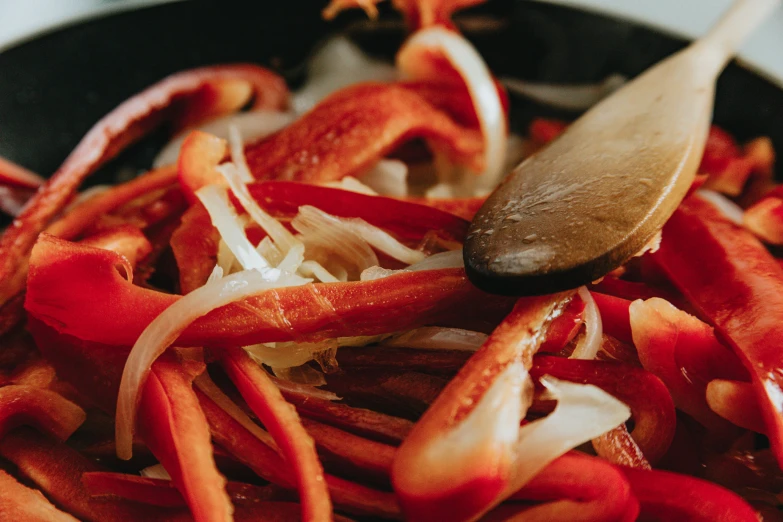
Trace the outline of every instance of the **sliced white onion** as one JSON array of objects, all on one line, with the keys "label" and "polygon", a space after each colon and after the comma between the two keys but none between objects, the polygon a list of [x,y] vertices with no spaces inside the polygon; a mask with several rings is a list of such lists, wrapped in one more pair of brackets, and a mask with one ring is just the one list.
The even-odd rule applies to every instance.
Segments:
[{"label": "sliced white onion", "polygon": [[292,106],[295,112],[301,114],[308,111],[324,98],[333,92],[352,84],[367,81],[378,81],[385,82],[397,80],[397,72],[395,68],[387,63],[370,58],[346,37],[339,36],[330,40],[313,56],[308,65],[308,79],[306,85],[292,96]]},{"label": "sliced white onion", "polygon": [[396,274],[401,273],[407,271],[403,269],[400,270],[386,269],[376,265],[368,268],[362,271],[360,277],[360,281],[371,281],[384,278]]},{"label": "sliced white onion", "polygon": [[434,327],[422,327],[392,337],[382,342],[384,346],[434,350],[454,350],[474,352],[483,345],[489,335],[483,333],[456,328]]},{"label": "sliced white onion", "polygon": [[440,50],[465,82],[471,97],[477,115],[484,140],[485,169],[483,174],[495,184],[504,173],[503,169],[506,153],[507,128],[505,115],[499,93],[492,75],[483,59],[473,45],[459,33],[439,26],[434,26],[417,31],[406,42],[397,54],[397,65],[404,75],[411,77],[420,77],[418,69],[419,64],[418,51],[423,48]]},{"label": "sliced white onion", "polygon": [[229,128],[229,144],[232,163],[236,166],[238,177],[245,183],[251,183],[254,179],[248,165],[244,152],[244,142],[241,133],[236,125],[232,124]]},{"label": "sliced white onion", "polygon": [[421,262],[427,257],[424,253],[410,248],[404,245],[382,229],[368,223],[364,220],[359,218],[336,218],[356,233],[369,244],[378,251],[383,253],[397,260],[410,265]]},{"label": "sliced white onion", "polygon": [[744,210],[738,205],[722,194],[712,190],[706,189],[700,189],[695,192],[697,196],[713,205],[718,210],[728,219],[739,226],[743,226],[744,216]]},{"label": "sliced white onion", "polygon": [[228,199],[226,190],[222,187],[215,185],[209,185],[198,190],[196,194],[206,209],[210,216],[212,223],[217,229],[222,239],[245,270],[254,269],[269,279],[276,279],[280,275],[278,270],[271,268],[270,263],[259,254],[247,238],[245,234],[244,227],[240,224],[239,219]]},{"label": "sliced white onion", "polygon": [[340,281],[337,277],[333,275],[318,262],[311,260],[306,260],[299,266],[299,274],[305,277],[311,277],[323,283],[335,283]]},{"label": "sliced white onion", "polygon": [[374,196],[379,195],[376,191],[361,181],[351,176],[346,176],[337,181],[332,181],[323,183],[323,186],[340,189],[362,194]]},{"label": "sliced white onion", "polygon": [[647,253],[653,253],[657,252],[660,246],[662,239],[662,232],[660,229],[641,250],[634,255],[634,257],[639,257]]},{"label": "sliced white onion", "polygon": [[268,343],[246,346],[245,349],[255,360],[268,366],[274,369],[289,368],[300,366],[314,359],[314,354],[320,351],[337,348],[337,339],[329,339],[327,340],[313,343],[303,342],[302,343],[292,342]]},{"label": "sliced white onion", "polygon": [[602,345],[603,334],[602,321],[600,312],[592,296],[586,286],[581,286],[578,291],[579,296],[585,304],[584,320],[585,326],[585,334],[578,343],[570,358],[579,359],[591,360],[595,358]]},{"label": "sliced white onion", "polygon": [[171,476],[169,474],[165,469],[162,464],[157,464],[141,469],[139,473],[141,476],[147,478],[167,480],[171,480]]},{"label": "sliced white onion", "polygon": [[253,221],[257,224],[266,232],[284,255],[290,249],[301,244],[288,229],[259,206],[250,194],[238,168],[230,163],[216,167],[226,180],[232,192]]},{"label": "sliced white onion", "polygon": [[[270,135],[289,125],[295,118],[295,114],[273,111],[253,111],[234,114],[216,119],[210,121],[196,128],[224,139],[230,139],[230,127],[235,127],[247,141],[252,142]],[[164,147],[154,160],[153,165],[156,168],[177,163],[182,143],[192,129],[189,129],[177,136]]]},{"label": "sliced white onion", "polygon": [[256,423],[229,397],[210,379],[208,375],[202,374],[194,379],[194,385],[203,393],[222,409],[226,413],[259,439],[273,448],[278,448],[273,438],[269,433]]},{"label": "sliced white onion", "polygon": [[326,380],[323,373],[310,365],[305,364],[303,365],[294,367],[273,369],[276,377],[280,380],[302,385],[317,387],[326,385]]},{"label": "sliced white onion", "polygon": [[573,448],[605,433],[625,422],[630,416],[630,408],[596,386],[572,383],[556,379],[550,376],[544,376],[539,380],[546,388],[550,397],[558,401],[555,410],[548,416],[522,427],[519,431],[515,454],[518,455],[505,497],[511,495],[522,487],[549,463]]},{"label": "sliced white onion", "polygon": [[137,410],[141,392],[154,362],[192,322],[217,308],[268,289],[285,286],[293,286],[307,280],[291,275],[282,276],[276,281],[268,281],[257,270],[247,270],[210,282],[182,297],[166,309],[145,328],[131,350],[123,370],[118,396],[116,416],[116,444],[118,457],[126,460],[132,457],[132,443]]},{"label": "sliced white onion", "polygon": [[221,238],[218,245],[217,266],[221,268],[222,272],[220,278],[233,272],[233,268],[236,263],[236,259],[231,251],[225,241]]},{"label": "sliced white onion", "polygon": [[283,393],[289,393],[305,397],[330,401],[340,400],[341,397],[327,390],[322,390],[313,386],[298,383],[270,376],[270,378]]},{"label": "sliced white onion", "polygon": [[408,167],[404,162],[394,159],[381,159],[367,172],[361,176],[361,181],[378,194],[391,197],[404,197],[408,195],[407,179],[408,171]]},{"label": "sliced white onion", "polygon": [[300,233],[300,239],[308,247],[316,245],[323,249],[330,251],[338,255],[356,267],[359,273],[365,269],[378,264],[378,258],[366,241],[350,228],[345,226],[339,219],[311,206],[302,206],[292,222],[292,227]]},{"label": "sliced white onion", "polygon": [[411,265],[406,269],[412,271],[435,270],[453,268],[464,268],[463,252],[461,248],[432,255],[415,264]]},{"label": "sliced white onion", "polygon": [[618,74],[612,74],[598,84],[556,84],[534,83],[512,78],[502,78],[501,81],[510,92],[516,93],[544,104],[563,109],[578,111],[585,111],[613,92],[621,87],[627,82],[627,78]]}]

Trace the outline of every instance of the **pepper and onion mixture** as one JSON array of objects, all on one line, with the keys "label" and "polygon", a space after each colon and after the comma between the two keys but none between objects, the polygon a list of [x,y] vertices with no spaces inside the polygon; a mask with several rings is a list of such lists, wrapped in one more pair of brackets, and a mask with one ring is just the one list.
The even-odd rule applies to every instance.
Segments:
[{"label": "pepper and onion mixture", "polygon": [[[783,243],[783,191],[773,180],[774,150],[764,136],[741,145],[717,126],[711,130],[695,186],[662,230],[659,242],[601,280],[570,292],[518,299],[485,294],[466,280],[460,249],[471,217],[508,168],[556,137],[567,123],[536,119],[525,137],[509,135],[506,91],[449,18],[454,10],[479,0],[394,0],[412,30],[392,67],[357,53],[346,39],[329,44],[311,70],[312,82],[292,96],[280,76],[255,65],[213,66],[174,74],[122,104],[94,127],[48,181],[5,160],[0,161],[0,203],[14,218],[0,239],[0,519],[23,521],[316,521],[339,520],[487,521],[780,520],[783,453],[783,262],[774,255]],[[83,181],[117,153],[163,124],[174,136],[152,170],[124,183],[77,192]],[[358,5],[373,15],[374,1],[333,0],[324,16]]]}]

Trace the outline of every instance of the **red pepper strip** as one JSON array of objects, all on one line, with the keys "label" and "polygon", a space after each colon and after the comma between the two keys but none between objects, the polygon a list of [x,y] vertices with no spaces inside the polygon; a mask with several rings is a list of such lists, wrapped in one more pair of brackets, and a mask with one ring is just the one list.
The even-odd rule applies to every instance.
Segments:
[{"label": "red pepper strip", "polygon": [[56,508],[38,491],[27,487],[19,483],[10,475],[4,471],[0,470],[0,518],[4,520],[14,520],[22,522],[79,522],[74,517]]},{"label": "red pepper strip", "polygon": [[81,477],[84,472],[102,471],[99,466],[68,446],[43,436],[30,429],[19,429],[5,436],[0,443],[0,455],[17,466],[20,475],[28,478],[38,486],[43,493],[59,506],[80,519],[97,522],[123,522],[140,520],[152,522],[160,522],[185,521],[191,518],[181,509],[175,510],[140,504],[123,500],[108,499],[97,501],[91,497],[81,482]]},{"label": "red pepper strip", "polygon": [[547,331],[546,336],[540,347],[539,352],[544,353],[558,353],[572,341],[580,330],[583,323],[583,314],[586,306],[583,300],[576,295],[558,317],[553,320]]},{"label": "red pepper strip", "polygon": [[[507,444],[486,437],[480,447],[469,439],[459,447],[452,447],[447,451],[438,445],[457,429],[501,373],[512,365],[521,363],[527,370],[532,366],[534,353],[538,350],[548,323],[570,299],[569,293],[559,295],[520,299],[510,314],[450,382],[418,422],[398,450],[392,469],[392,482],[406,516],[411,520],[470,520],[491,509],[505,491],[515,458]],[[432,454],[449,455],[448,459],[433,459]]]},{"label": "red pepper strip", "polygon": [[412,428],[413,423],[409,420],[383,414],[372,410],[352,407],[341,403],[332,402],[322,399],[283,392],[287,401],[295,405],[299,414],[303,417],[316,420],[320,422],[360,436],[367,439],[397,446],[405,438]]},{"label": "red pepper strip", "polygon": [[410,197],[403,200],[431,207],[446,212],[467,220],[472,220],[475,215],[481,207],[487,197],[446,198],[416,198]]},{"label": "red pepper strip", "polygon": [[336,181],[348,175],[358,177],[363,172],[402,143],[413,138],[425,138],[435,147],[448,154],[455,163],[467,164],[477,171],[481,171],[483,160],[483,141],[479,132],[459,126],[445,113],[435,108],[414,92],[400,85],[390,84],[365,83],[351,86],[334,93],[301,118],[279,132],[257,143],[246,146],[246,157],[251,171],[258,180],[276,179],[311,182]]},{"label": "red pepper strip", "polygon": [[45,182],[45,179],[29,170],[0,156],[0,185],[5,185],[20,188],[35,190]]},{"label": "red pepper strip", "polygon": [[591,285],[591,290],[632,301],[639,299],[649,299],[653,297],[657,297],[665,299],[673,304],[678,305],[682,301],[682,297],[671,291],[655,287],[643,282],[628,281],[609,276],[603,278],[600,282]]},{"label": "red pepper strip", "polygon": [[[635,520],[639,510],[639,506],[631,490],[631,486],[618,468],[598,458],[588,456],[572,451],[553,461],[521,489],[510,498],[514,500],[536,501],[541,503],[517,511],[521,515],[520,520],[538,521],[567,520],[571,522],[596,522],[631,521]],[[488,519],[492,520],[491,512]]]},{"label": "red pepper strip", "polygon": [[625,299],[596,292],[590,292],[598,308],[601,315],[603,329],[605,333],[625,343],[633,343],[629,314],[629,309],[631,302]]},{"label": "red pepper strip", "polygon": [[[184,499],[171,480],[149,478],[121,473],[109,472],[87,472],[82,475],[82,482],[91,496],[96,497],[117,497],[141,503],[167,507],[183,507],[187,505]],[[238,482],[227,482],[226,489],[234,505],[238,508],[245,506],[250,506],[267,501],[290,500],[291,494],[274,485],[259,486]]]},{"label": "red pepper strip", "polygon": [[647,301],[635,301],[630,308],[630,318],[635,342],[640,360],[644,368],[661,378],[671,393],[677,407],[692,416],[710,430],[726,433],[731,431],[728,423],[712,411],[706,403],[705,394],[707,383],[714,378],[742,378],[742,372],[735,370],[741,367],[735,356],[716,339],[710,326],[680,310],[663,300],[655,298]]},{"label": "red pepper strip", "polygon": [[55,392],[31,386],[19,385],[0,386],[0,437],[12,429],[23,424],[31,425],[61,440],[65,440],[87,419],[84,410]]},{"label": "red pepper strip", "polygon": [[642,469],[651,469],[650,463],[639,446],[628,431],[625,425],[621,425],[590,441],[597,455],[613,464]]},{"label": "red pepper strip", "polygon": [[305,430],[296,412],[285,400],[266,372],[241,348],[221,351],[220,358],[223,367],[249,406],[272,436],[297,483],[302,509],[302,519],[306,521],[327,520],[331,518],[332,506],[323,476],[323,469],[318,459],[314,443]]},{"label": "red pepper strip", "polygon": [[249,184],[249,190],[254,199],[269,212],[277,216],[292,217],[297,214],[300,206],[307,205],[315,206],[325,212],[338,217],[360,218],[387,231],[402,240],[414,240],[419,241],[435,230],[454,240],[463,241],[470,223],[445,211],[420,204],[379,196],[370,196],[340,189],[300,183],[277,181]]},{"label": "red pepper strip", "polygon": [[[317,339],[355,335],[374,335],[415,328],[426,324],[465,325],[478,321],[496,321],[507,309],[512,299],[487,295],[471,285],[461,268],[428,271],[405,272],[373,281],[306,285],[270,290],[215,310],[196,321],[184,331],[175,344],[179,346],[241,346],[263,342]],[[59,332],[85,340],[116,346],[131,346],[148,324],[179,297],[135,286],[122,277],[114,266],[126,267],[121,257],[112,252],[81,246],[43,234],[31,256],[26,305],[28,313],[55,327]]]},{"label": "red pepper strip", "polygon": [[641,505],[641,520],[665,520],[669,522],[755,522],[759,520],[754,510],[738,495],[726,489],[706,481],[689,476],[656,470],[640,470],[628,468],[620,468],[630,483],[633,493]]},{"label": "red pepper strip", "polygon": [[173,233],[170,242],[171,248],[177,264],[179,275],[180,293],[186,294],[204,285],[217,262],[217,258],[220,236],[216,228],[212,225],[211,218],[202,204],[198,202],[190,207],[181,217],[181,224]]},{"label": "red pepper strip", "polygon": [[743,223],[745,227],[755,234],[758,238],[767,243],[775,245],[779,245],[783,244],[783,199],[776,197],[766,197],[753,205],[744,212]]},{"label": "red pepper strip", "polygon": [[230,521],[233,507],[225,490],[225,479],[216,468],[212,451],[209,427],[192,388],[192,382],[196,375],[205,371],[204,365],[195,362],[181,363],[160,358],[153,366],[142,396],[139,408],[143,413],[139,418],[139,433],[145,443],[171,476],[174,483],[186,499],[195,520],[207,522]]},{"label": "red pepper strip", "polygon": [[33,190],[0,185],[0,212],[15,218],[20,215],[26,203],[31,199],[34,194]]},{"label": "red pepper strip", "polygon": [[179,186],[174,185],[159,189],[139,197],[114,210],[111,214],[102,216],[99,220],[85,230],[85,234],[110,228],[125,224],[131,224],[141,229],[148,230],[161,226],[167,221],[178,218],[180,214],[186,210],[187,203]]},{"label": "red pepper strip", "polygon": [[142,195],[167,187],[176,182],[176,167],[172,165],[160,168],[139,176],[130,181],[113,187],[78,204],[63,216],[54,222],[46,229],[47,233],[66,239],[73,239],[77,237],[89,226],[102,216],[107,214]]},{"label": "red pepper strip", "polygon": [[715,379],[708,384],[706,390],[706,401],[712,411],[736,425],[760,433],[765,433],[765,427],[762,414],[757,401],[755,393],[750,383],[729,380]]},{"label": "red pepper strip", "polygon": [[395,450],[394,446],[372,441],[328,425],[309,419],[302,419],[302,423],[308,433],[314,440],[318,449],[319,456],[326,469],[333,469],[335,474],[339,474],[350,478],[355,477],[363,482],[368,480],[380,485],[388,486],[388,479]]},{"label": "red pepper strip", "polygon": [[719,127],[713,125],[710,129],[699,171],[710,175],[704,187],[733,196],[740,194],[753,168],[753,162],[743,156],[739,146],[731,135]]},{"label": "red pepper strip", "polygon": [[[147,256],[152,250],[152,246],[147,238],[138,228],[131,225],[126,225],[116,228],[107,230],[88,237],[80,241],[81,245],[93,247],[111,251],[123,256],[131,269],[135,269],[139,261]],[[127,278],[132,274],[126,274]]]},{"label": "red pepper strip", "polygon": [[224,159],[228,150],[228,145],[227,141],[211,134],[197,130],[191,132],[183,141],[177,165],[179,182],[188,200],[191,204],[198,201],[195,192],[205,186],[213,184],[225,184],[223,176],[215,169]]},{"label": "red pepper strip", "polygon": [[665,454],[673,439],[676,422],[674,406],[669,391],[661,380],[648,371],[623,364],[603,361],[568,359],[565,358],[539,355],[535,357],[530,376],[537,380],[543,375],[551,375],[558,379],[585,384],[592,384],[604,390],[629,406],[635,426],[631,434],[648,459],[654,463]]},{"label": "red pepper strip", "polygon": [[[276,451],[255,436],[202,393],[197,391],[200,403],[209,423],[214,441],[234,456],[237,460],[250,468],[261,477],[275,484],[289,488],[295,488],[295,481],[290,475],[288,465]],[[399,518],[399,509],[392,494],[379,491],[339,478],[327,474],[323,477],[328,485],[332,501],[337,509],[350,513],[388,518]]]},{"label": "red pepper strip", "polygon": [[[456,28],[451,20],[451,15],[458,10],[483,3],[486,0],[393,0],[391,4],[405,15],[409,28],[414,30],[435,25],[440,25],[450,28]],[[362,8],[370,18],[374,19],[379,15],[375,4],[382,0],[331,0],[329,5],[322,11],[322,15],[327,21],[335,18],[341,11],[353,8]]]},{"label": "red pepper strip", "polygon": [[547,144],[559,136],[568,127],[568,123],[564,121],[552,119],[536,118],[531,123],[529,127],[528,133],[532,140],[542,145]]},{"label": "red pepper strip", "polygon": [[783,269],[764,247],[749,233],[730,222],[710,204],[696,197],[691,197],[682,203],[664,228],[661,248],[655,256],[672,281],[701,314],[710,321],[734,350],[750,373],[764,419],[772,448],[779,462],[783,463],[783,364],[783,353],[779,348],[783,343],[783,324],[777,319],[783,308]]},{"label": "red pepper strip", "polygon": [[258,103],[269,108],[283,107],[286,102],[287,91],[283,79],[266,70],[249,64],[200,68],[172,75],[123,103],[94,126],[52,177],[36,194],[15,222],[14,226],[7,228],[0,239],[0,306],[22,290],[26,274],[25,261],[38,235],[66,205],[84,179],[126,147],[176,113],[176,108],[187,109],[190,103],[206,86],[215,85],[226,80],[242,80],[252,85]]}]

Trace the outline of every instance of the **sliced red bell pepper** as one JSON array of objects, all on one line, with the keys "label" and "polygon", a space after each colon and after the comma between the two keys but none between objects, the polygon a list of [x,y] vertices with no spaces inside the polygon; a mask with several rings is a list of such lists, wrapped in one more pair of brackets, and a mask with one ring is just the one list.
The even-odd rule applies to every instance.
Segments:
[{"label": "sliced red bell pepper", "polygon": [[[198,96],[204,88],[218,88],[226,81],[243,81],[251,85],[258,107],[281,108],[287,103],[287,91],[283,79],[263,68],[251,65],[233,65],[201,68],[174,74],[126,101],[106,116],[91,129],[58,170],[39,190],[11,227],[7,228],[0,239],[0,307],[23,289],[26,273],[26,259],[38,235],[68,203],[83,180],[126,147],[135,142],[166,119],[177,116],[177,110],[194,109],[193,103],[202,108],[205,101]],[[213,110],[202,110],[203,115],[215,115]]]},{"label": "sliced red bell pepper", "polygon": [[[261,477],[275,484],[289,488],[295,488],[295,480],[291,475],[287,464],[277,452],[254,435],[202,393],[197,391],[200,403],[210,425],[214,441],[233,455],[236,459],[250,468]],[[326,474],[324,478],[329,487],[332,501],[337,509],[353,514],[375,516],[385,518],[399,518],[399,509],[392,494],[372,489],[350,481]]]},{"label": "sliced red bell pepper", "polygon": [[0,156],[0,185],[2,185],[35,190],[45,182],[45,179],[29,170],[11,161]]},{"label": "sliced red bell pepper", "polygon": [[233,507],[225,490],[226,479],[216,469],[213,454],[209,427],[192,387],[193,378],[205,370],[205,366],[191,361],[183,363],[173,360],[159,359],[153,366],[143,391],[139,408],[144,413],[139,416],[139,433],[146,444],[171,476],[173,482],[186,500],[195,520],[206,522],[230,521]]},{"label": "sliced red bell pepper", "polygon": [[779,348],[783,343],[783,322],[777,320],[783,311],[783,270],[774,257],[748,232],[729,221],[709,203],[694,196],[684,201],[664,228],[661,248],[655,255],[659,263],[674,283],[703,317],[708,319],[739,357],[750,374],[763,415],[770,442],[779,462],[783,462],[783,353]]},{"label": "sliced red bell pepper", "polygon": [[552,119],[536,118],[530,124],[528,131],[528,133],[532,140],[542,145],[547,144],[559,136],[569,125],[566,121]]},{"label": "sliced red bell pepper", "polygon": [[348,432],[304,417],[302,423],[308,433],[315,441],[321,461],[326,469],[337,475],[377,484],[381,486],[388,486],[388,479],[395,450],[394,446],[366,439]]},{"label": "sliced red bell pepper", "polygon": [[639,500],[642,520],[665,520],[669,522],[755,522],[759,520],[754,510],[738,495],[726,489],[706,481],[692,477],[659,470],[640,470],[628,468],[620,468],[630,483],[633,494]]},{"label": "sliced red bell pepper", "polygon": [[[520,519],[535,521],[563,520],[589,522],[635,521],[640,507],[631,490],[631,486],[618,468],[598,458],[588,456],[572,451],[553,461],[520,490],[510,497],[514,500],[534,501],[542,503],[516,510],[521,515]],[[514,509],[513,504],[508,506],[509,510]]]},{"label": "sliced red bell pepper", "polygon": [[531,376],[538,380],[541,376],[550,375],[566,381],[595,385],[627,404],[631,409],[634,428],[631,434],[649,461],[653,463],[658,461],[667,451],[674,436],[676,421],[674,406],[669,392],[663,382],[650,372],[624,364],[602,361],[570,359],[540,355],[535,358],[531,371]]},{"label": "sliced red bell pepper", "polygon": [[365,83],[345,88],[333,94],[304,116],[279,132],[257,143],[246,146],[246,158],[251,171],[258,180],[275,179],[312,182],[321,182],[338,180],[346,176],[357,176],[403,142],[415,138],[425,138],[435,147],[447,153],[456,163],[465,163],[481,171],[483,143],[479,132],[459,126],[445,113],[435,108],[414,92],[399,85],[389,84]]},{"label": "sliced red bell pepper", "polygon": [[[430,324],[469,326],[484,321],[497,322],[513,300],[483,293],[471,285],[461,268],[429,271],[405,272],[372,281],[307,285],[270,290],[210,312],[187,328],[176,342],[177,346],[234,346],[268,342],[388,333]],[[60,332],[85,340],[118,346],[131,346],[150,322],[179,297],[135,286],[122,277],[114,266],[129,270],[122,258],[113,252],[76,245],[44,234],[33,251],[26,303],[28,313],[53,326]]]},{"label": "sliced red bell pepper", "polygon": [[111,212],[142,195],[173,185],[176,181],[176,166],[172,165],[160,168],[139,176],[130,181],[115,186],[78,204],[46,228],[47,233],[69,240],[77,238],[85,229],[102,216]]},{"label": "sliced red bell pepper", "polygon": [[65,440],[87,419],[84,410],[53,391],[26,385],[7,385],[0,388],[0,437],[12,429],[23,424],[31,425],[61,440]]},{"label": "sliced red bell pepper", "polygon": [[35,190],[6,186],[0,184],[0,212],[14,218],[20,215],[24,207],[34,194]]},{"label": "sliced red bell pepper", "polygon": [[0,455],[15,464],[20,475],[32,481],[53,501],[62,508],[80,519],[95,522],[122,522],[141,520],[152,522],[159,522],[188,519],[186,509],[169,509],[116,499],[94,500],[81,483],[81,477],[84,472],[103,471],[101,467],[65,444],[43,436],[29,429],[19,429],[5,436],[0,442]]},{"label": "sliced red bell pepper", "polygon": [[472,220],[475,215],[481,207],[486,199],[486,197],[447,198],[413,198],[409,197],[404,200],[438,209],[449,213],[467,220]]},{"label": "sliced red bell pepper", "polygon": [[414,424],[409,420],[383,414],[372,410],[352,407],[342,403],[333,402],[318,398],[283,392],[287,401],[295,405],[299,414],[303,417],[315,420],[374,441],[394,445],[398,445],[407,435]]},{"label": "sliced red bell pepper", "polygon": [[[131,225],[125,225],[119,227],[107,230],[90,236],[80,241],[81,245],[93,247],[111,251],[123,256],[132,270],[134,270],[140,260],[146,257],[152,250],[152,246],[147,238],[138,228]],[[125,277],[131,277],[132,274],[128,273]]]},{"label": "sliced red bell pepper", "polygon": [[299,183],[278,181],[249,184],[248,188],[254,199],[269,212],[276,216],[291,217],[297,214],[300,206],[307,205],[314,206],[333,216],[352,218],[360,218],[385,230],[401,240],[410,240],[419,241],[433,231],[440,233],[453,240],[463,242],[469,223],[466,219],[455,216],[445,211],[416,203],[379,196],[371,196],[341,189]]},{"label": "sliced red bell pepper", "polygon": [[[117,497],[141,503],[167,507],[187,507],[186,501],[170,479],[157,479],[121,473],[109,472],[87,472],[82,475],[82,482],[90,495],[94,497]],[[238,508],[276,500],[290,500],[292,494],[274,485],[260,486],[237,482],[227,482],[226,489],[234,505]]]},{"label": "sliced red bell pepper", "polygon": [[272,436],[282,456],[289,468],[289,473],[296,481],[302,506],[302,521],[330,521],[332,508],[321,465],[316,452],[314,442],[306,432],[295,410],[285,400],[266,372],[242,349],[238,348],[221,351],[220,358],[223,367],[250,407]]},{"label": "sliced red bell pepper", "polygon": [[[533,366],[533,356],[540,346],[546,326],[570,300],[571,294],[520,299],[511,313],[450,382],[418,422],[398,450],[392,469],[392,483],[405,513],[409,520],[431,520],[437,518],[452,520],[471,520],[492,508],[507,488],[516,456],[511,444],[499,434],[507,432],[498,426],[487,426],[484,437],[473,436],[455,439],[458,429],[503,372],[519,364],[520,372]],[[506,396],[523,392],[504,388]],[[513,376],[524,384],[525,375]],[[521,398],[521,406],[527,406]]]},{"label": "sliced red bell pepper", "polygon": [[4,520],[12,520],[28,522],[78,522],[76,518],[56,508],[38,491],[27,487],[21,484],[5,471],[0,470],[0,517]]},{"label": "sliced red bell pepper", "polygon": [[198,202],[190,207],[182,216],[180,226],[173,232],[170,242],[172,252],[176,260],[179,273],[180,293],[186,294],[205,284],[217,262],[220,235],[216,228],[212,225],[211,218],[202,204]]},{"label": "sliced red bell pepper", "polygon": [[705,394],[707,383],[714,378],[743,379],[746,375],[736,357],[715,338],[711,327],[659,298],[654,298],[647,301],[635,301],[630,308],[630,318],[635,342],[640,360],[645,369],[660,377],[671,392],[677,406],[709,429],[723,434],[731,431],[727,422],[712,411],[707,404]]},{"label": "sliced red bell pepper", "polygon": [[224,177],[215,169],[226,157],[228,150],[228,145],[227,141],[211,134],[197,130],[191,132],[183,141],[177,165],[178,176],[179,182],[188,200],[191,204],[197,201],[196,191],[205,186],[213,184],[225,185]]},{"label": "sliced red bell pepper", "polygon": [[756,395],[751,384],[747,382],[719,379],[715,379],[708,384],[706,390],[706,401],[709,406],[716,414],[738,426],[760,433],[765,433],[766,428],[764,424],[763,417],[757,401]]},{"label": "sliced red bell pepper", "polygon": [[629,308],[632,302],[625,299],[596,292],[590,292],[598,308],[601,315],[603,329],[605,333],[625,343],[633,343],[629,315]]},{"label": "sliced red bell pepper", "polygon": [[783,244],[783,199],[779,197],[769,196],[762,199],[747,209],[744,214],[743,219],[744,226],[764,242],[774,245],[779,245]]}]

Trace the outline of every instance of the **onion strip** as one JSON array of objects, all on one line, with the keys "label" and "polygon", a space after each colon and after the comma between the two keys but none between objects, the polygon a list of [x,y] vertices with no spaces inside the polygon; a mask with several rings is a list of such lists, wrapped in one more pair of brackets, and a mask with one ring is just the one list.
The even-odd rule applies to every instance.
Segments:
[{"label": "onion strip", "polygon": [[585,334],[578,343],[570,358],[591,360],[595,358],[602,345],[603,331],[601,315],[599,310],[592,296],[585,286],[581,286],[578,291],[578,295],[585,304],[584,320],[585,326]]}]

